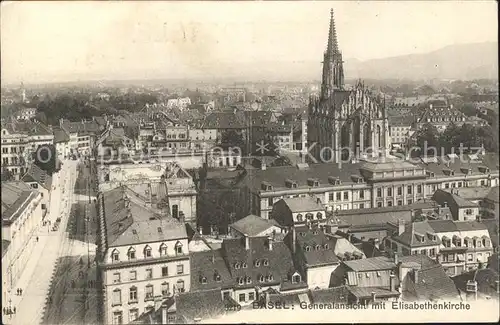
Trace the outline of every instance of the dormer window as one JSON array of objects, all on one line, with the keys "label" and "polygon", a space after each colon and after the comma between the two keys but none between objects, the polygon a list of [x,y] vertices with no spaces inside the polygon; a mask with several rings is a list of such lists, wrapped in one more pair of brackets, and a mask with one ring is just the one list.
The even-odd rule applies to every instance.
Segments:
[{"label": "dormer window", "polygon": [[128,256],[129,260],[133,260],[136,259],[135,250],[133,247],[130,247],[128,251]]},{"label": "dormer window", "polygon": [[490,241],[488,237],[484,236],[483,235],[482,242],[483,246],[486,247],[490,247]]},{"label": "dormer window", "polygon": [[319,182],[318,180],[313,178],[310,178],[307,180],[308,186],[315,187],[319,187]]},{"label": "dormer window", "polygon": [[183,249],[182,244],[179,240],[175,245],[175,248],[176,254],[183,254]]},{"label": "dormer window", "polygon": [[118,262],[119,260],[119,254],[118,250],[115,249],[112,253],[112,261],[114,262]]},{"label": "dormer window", "polygon": [[330,176],[328,179],[330,184],[335,185],[341,185],[342,183],[343,182],[339,179],[341,178]]},{"label": "dormer window", "polygon": [[252,281],[251,277],[246,277],[246,284],[251,284],[252,282]]},{"label": "dormer window", "polygon": [[300,283],[301,281],[301,275],[296,272],[292,277],[292,283]]},{"label": "dormer window", "polygon": [[259,277],[259,282],[264,282],[264,277],[265,276],[261,275]]},{"label": "dormer window", "polygon": [[325,250],[328,250],[329,249],[329,245],[327,244],[325,244],[323,245]]},{"label": "dormer window", "polygon": [[304,232],[300,232],[300,235],[303,237],[307,236],[306,235],[306,233]]},{"label": "dormer window", "polygon": [[269,261],[266,259],[264,259],[263,264],[264,266],[268,266],[269,265]]},{"label": "dormer window", "polygon": [[167,245],[164,243],[163,242],[160,246],[160,256],[166,256],[167,254]]},{"label": "dormer window", "polygon": [[152,256],[152,250],[150,246],[148,245],[147,244],[144,250],[144,254],[145,258],[151,258]]},{"label": "dormer window", "polygon": [[216,282],[220,282],[221,280],[221,278],[220,273],[219,275],[216,271],[214,275],[214,279]]},{"label": "dormer window", "polygon": [[205,284],[207,283],[207,278],[203,276],[200,276],[200,283]]},{"label": "dormer window", "polygon": [[320,245],[316,245],[315,248],[316,251],[319,251],[320,249]]},{"label": "dormer window", "polygon": [[305,251],[308,252],[312,249],[311,248],[310,246],[305,246]]},{"label": "dormer window", "polygon": [[285,182],[286,187],[291,188],[297,188],[297,184],[296,181],[289,179],[288,178]]},{"label": "dormer window", "polygon": [[316,215],[317,219],[319,220],[323,219],[323,214],[320,212],[319,211]]},{"label": "dormer window", "polygon": [[242,277],[238,278],[238,281],[239,285],[243,285],[244,283],[244,279],[245,278]]},{"label": "dormer window", "polygon": [[248,266],[246,262],[243,262],[242,264],[242,268],[247,268]]},{"label": "dormer window", "polygon": [[240,267],[240,263],[236,262],[234,266],[235,269],[240,269],[241,265]]},{"label": "dormer window", "polygon": [[302,214],[298,214],[297,217],[297,222],[302,222],[303,221],[303,217]]},{"label": "dormer window", "polygon": [[273,188],[271,184],[267,182],[262,182],[261,187],[262,190],[267,191],[272,191]]},{"label": "dormer window", "polygon": [[259,260],[255,260],[254,262],[254,266],[257,267],[261,266],[260,265],[260,261]]}]

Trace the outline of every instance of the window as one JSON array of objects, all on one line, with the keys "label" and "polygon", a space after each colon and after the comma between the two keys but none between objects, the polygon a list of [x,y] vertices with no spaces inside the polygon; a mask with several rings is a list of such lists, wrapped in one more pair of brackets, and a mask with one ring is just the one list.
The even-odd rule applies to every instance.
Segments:
[{"label": "window", "polygon": [[397,188],[397,195],[400,196],[402,195],[403,190],[401,186]]},{"label": "window", "polygon": [[177,265],[177,274],[180,275],[180,274],[184,274],[184,266],[182,264],[178,264],[180,265]]},{"label": "window", "polygon": [[165,243],[162,243],[161,247],[160,245],[160,255],[162,256],[166,256],[167,254],[167,245]]},{"label": "window", "polygon": [[377,277],[381,277],[381,275],[380,271],[377,271],[376,273]]},{"label": "window", "polygon": [[359,197],[360,199],[364,199],[364,190],[360,190],[359,193]]},{"label": "window", "polygon": [[123,315],[122,311],[117,311],[113,312],[113,324],[123,324]]},{"label": "window", "polygon": [[239,302],[245,302],[245,294],[239,294]]},{"label": "window", "polygon": [[407,194],[412,194],[412,186],[410,185],[408,186],[407,187]]},{"label": "window", "polygon": [[292,283],[300,283],[301,281],[301,276],[299,274],[295,274],[292,278]]},{"label": "window", "polygon": [[273,206],[273,198],[271,197],[269,198],[268,199],[268,206],[271,207]]},{"label": "window", "polygon": [[409,205],[413,203],[412,199],[408,199],[407,202],[408,206]]},{"label": "window", "polygon": [[387,204],[388,207],[392,207],[393,206],[393,202],[392,201],[388,201]]},{"label": "window", "polygon": [[457,184],[459,188],[462,187],[462,182],[458,182]]},{"label": "window", "polygon": [[473,254],[467,254],[467,261],[472,262],[473,260]]},{"label": "window", "polygon": [[164,296],[168,296],[169,292],[169,283],[165,282],[163,282],[161,286],[162,295]]},{"label": "window", "polygon": [[359,206],[360,209],[364,209],[364,203],[360,203]]},{"label": "window", "polygon": [[381,188],[377,188],[377,197],[382,197],[382,189]]},{"label": "window", "polygon": [[336,200],[339,201],[341,200],[341,192],[336,192]]},{"label": "window", "polygon": [[121,305],[121,291],[120,289],[116,289],[113,291],[112,300],[112,305],[114,306]]},{"label": "window", "polygon": [[431,248],[430,250],[429,248],[429,256],[433,257],[436,255],[436,251],[435,248]]},{"label": "window", "polygon": [[134,260],[136,258],[135,254],[135,250],[132,246],[128,251],[128,256],[129,260]]},{"label": "window", "polygon": [[251,277],[246,277],[246,284],[251,284],[252,282],[252,281]]},{"label": "window", "polygon": [[320,212],[318,212],[317,215],[317,219],[321,220],[323,217],[322,213]]},{"label": "window", "polygon": [[397,204],[398,202],[398,206],[401,206],[402,204],[402,200],[398,200]]},{"label": "window", "polygon": [[344,200],[348,200],[349,199],[349,195],[347,194],[349,194],[346,190],[343,194]]},{"label": "window", "polygon": [[151,258],[152,256],[152,252],[151,247],[147,245],[144,250],[144,254],[145,258]]},{"label": "window", "polygon": [[179,213],[178,212],[178,205],[172,205],[172,215],[174,218],[178,218]]},{"label": "window", "polygon": [[445,189],[449,189],[449,183],[445,183]]},{"label": "window", "polygon": [[153,278],[153,273],[152,269],[146,269],[146,279],[150,279]]},{"label": "window", "polygon": [[177,242],[175,246],[176,254],[183,254],[182,245],[180,242]]},{"label": "window", "polygon": [[112,261],[114,262],[118,262],[119,260],[119,254],[117,250],[115,250],[114,252],[113,250],[112,257]]},{"label": "window", "polygon": [[167,277],[168,275],[168,267],[164,266],[166,267],[162,267],[162,277]]},{"label": "window", "polygon": [[255,299],[255,294],[254,292],[250,292],[248,296],[249,300],[250,301],[256,300]]},{"label": "window", "polygon": [[302,214],[298,214],[297,217],[297,222],[302,222],[303,221],[303,217]]},{"label": "window", "polygon": [[114,273],[113,276],[113,283],[117,283],[121,282],[121,277],[120,273]]},{"label": "window", "polygon": [[377,207],[380,207],[378,208],[382,207],[382,202],[378,202],[377,205]]},{"label": "window", "polygon": [[333,201],[334,199],[334,194],[335,193],[331,192],[329,194],[329,201]]},{"label": "window", "polygon": [[311,249],[311,247],[307,246],[306,245],[305,249],[308,253]]},{"label": "window", "polygon": [[392,192],[392,188],[387,188],[387,196],[392,197],[393,193]]},{"label": "window", "polygon": [[137,272],[135,271],[130,271],[129,274],[129,280],[136,280],[137,278]]},{"label": "window", "polygon": [[137,320],[138,314],[138,309],[131,309],[129,312],[129,322],[133,322],[136,318]]},{"label": "window", "polygon": [[147,285],[145,289],[146,289],[145,292],[145,299],[152,299],[154,295],[154,289],[152,285]]},{"label": "window", "polygon": [[184,281],[182,280],[178,280],[177,283],[177,288],[179,292],[184,292],[185,290],[184,285]]},{"label": "window", "polygon": [[417,193],[420,194],[422,193],[422,185],[417,185]]}]

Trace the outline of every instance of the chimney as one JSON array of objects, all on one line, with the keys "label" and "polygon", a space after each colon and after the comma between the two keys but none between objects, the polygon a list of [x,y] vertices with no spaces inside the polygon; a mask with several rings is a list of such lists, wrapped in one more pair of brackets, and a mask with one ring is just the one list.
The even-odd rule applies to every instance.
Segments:
[{"label": "chimney", "polygon": [[271,251],[273,248],[273,238],[270,236],[269,235],[267,239],[268,249]]},{"label": "chimney", "polygon": [[372,303],[375,303],[376,301],[376,293],[375,292],[371,292]]},{"label": "chimney", "polygon": [[419,271],[416,269],[413,270],[414,279],[414,283],[417,284],[418,284],[419,276],[418,278],[419,274]]},{"label": "chimney", "polygon": [[261,170],[266,170],[267,168],[267,166],[265,162],[261,162]]},{"label": "chimney", "polygon": [[250,248],[249,238],[248,235],[245,234],[244,236],[245,244],[245,249],[247,250],[251,249]]},{"label": "chimney", "polygon": [[399,236],[403,234],[405,230],[405,224],[403,220],[399,219],[398,222],[398,234]]},{"label": "chimney", "polygon": [[433,104],[430,104],[430,109],[434,108],[433,107]]},{"label": "chimney", "polygon": [[396,290],[396,281],[395,276],[394,274],[390,274],[390,291],[393,292]]},{"label": "chimney", "polygon": [[380,247],[380,242],[378,238],[375,238],[374,241],[374,245],[378,250]]},{"label": "chimney", "polygon": [[394,262],[397,266],[399,263],[398,253],[395,253],[394,256]]}]

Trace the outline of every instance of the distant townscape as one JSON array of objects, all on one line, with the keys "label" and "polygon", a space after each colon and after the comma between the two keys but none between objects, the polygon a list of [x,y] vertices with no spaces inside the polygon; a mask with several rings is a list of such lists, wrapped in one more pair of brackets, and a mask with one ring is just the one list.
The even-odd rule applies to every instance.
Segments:
[{"label": "distant townscape", "polygon": [[499,206],[498,79],[453,80],[438,76],[429,80],[353,79],[346,72],[332,9],[328,31],[326,49],[322,58],[323,69],[320,82],[273,82],[179,83],[137,85],[107,82],[86,85],[19,86],[1,91],[2,262],[3,324],[160,324],[193,323],[245,310],[290,305],[370,305],[386,302],[498,300],[500,293],[498,266]]}]

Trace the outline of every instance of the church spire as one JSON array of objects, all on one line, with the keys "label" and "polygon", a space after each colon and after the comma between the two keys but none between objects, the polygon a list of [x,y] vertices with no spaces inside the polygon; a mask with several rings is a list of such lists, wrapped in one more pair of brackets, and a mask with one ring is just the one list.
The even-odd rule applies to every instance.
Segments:
[{"label": "church spire", "polygon": [[334,12],[332,8],[330,11],[330,18],[329,35],[327,49],[327,54],[330,56],[334,54],[338,54],[339,53],[337,36],[336,33],[335,23],[334,16]]}]

